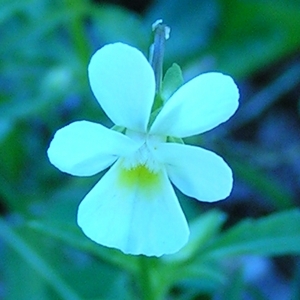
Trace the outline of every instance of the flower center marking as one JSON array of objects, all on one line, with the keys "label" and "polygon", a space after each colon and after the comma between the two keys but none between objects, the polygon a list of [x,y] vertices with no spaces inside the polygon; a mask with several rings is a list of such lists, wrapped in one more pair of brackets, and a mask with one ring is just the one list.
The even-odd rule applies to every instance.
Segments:
[{"label": "flower center marking", "polygon": [[124,158],[121,162],[121,170],[119,179],[121,184],[129,188],[136,188],[144,190],[148,192],[152,190],[160,187],[161,178],[161,168],[160,164],[156,161],[146,143],[144,143],[139,150],[135,152],[132,156]]},{"label": "flower center marking", "polygon": [[120,179],[121,183],[128,187],[132,188],[133,186],[137,186],[142,188],[143,189],[154,188],[158,186],[160,182],[160,173],[156,173],[148,169],[149,168],[145,165],[138,165],[130,169],[122,168],[120,175]]}]

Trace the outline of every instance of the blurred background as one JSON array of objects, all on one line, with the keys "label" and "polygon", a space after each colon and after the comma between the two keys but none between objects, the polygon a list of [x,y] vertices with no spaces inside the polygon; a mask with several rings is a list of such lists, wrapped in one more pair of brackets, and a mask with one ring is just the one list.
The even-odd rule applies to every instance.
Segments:
[{"label": "blurred background", "polygon": [[[165,70],[175,62],[181,65],[185,81],[206,71],[217,71],[231,75],[240,87],[240,109],[227,123],[205,134],[186,139],[187,143],[203,146],[221,155],[233,169],[235,181],[232,194],[226,201],[208,204],[189,199],[177,192],[189,221],[204,213],[214,209],[227,215],[224,231],[247,218],[259,219],[295,208],[299,205],[300,181],[300,118],[300,0],[162,0],[141,1],[35,0],[0,0],[0,268],[0,299],[10,300],[93,299],[139,299],[140,285],[134,276],[137,266],[136,258],[122,255],[116,250],[110,250],[89,242],[76,226],[77,206],[85,195],[100,178],[102,174],[89,178],[77,178],[61,173],[49,163],[46,152],[50,141],[56,130],[74,121],[84,119],[112,126],[92,95],[87,78],[87,66],[92,53],[107,43],[120,41],[139,48],[147,57],[151,39],[151,24],[160,18],[171,27],[171,37],[165,45]],[[249,254],[218,261],[219,274],[212,266],[209,273],[171,282],[167,299],[299,299],[300,275],[299,257],[290,255],[260,256]],[[293,241],[299,245],[300,231]]]}]

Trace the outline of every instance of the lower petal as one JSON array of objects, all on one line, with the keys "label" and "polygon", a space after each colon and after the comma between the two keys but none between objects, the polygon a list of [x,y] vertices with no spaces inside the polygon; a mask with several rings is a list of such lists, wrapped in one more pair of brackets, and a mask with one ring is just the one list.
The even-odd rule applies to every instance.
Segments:
[{"label": "lower petal", "polygon": [[167,177],[165,170],[160,171],[154,181],[151,177],[148,185],[139,181],[145,180],[145,176],[141,179],[137,176],[134,180],[132,176],[127,180],[124,180],[127,170],[122,169],[121,161],[118,161],[103,177],[83,200],[80,205],[78,211],[78,224],[89,238],[102,245],[119,249],[125,253],[138,255],[143,254],[149,256],[159,256],[177,252],[188,241],[189,231],[186,220],[173,189]]},{"label": "lower petal", "polygon": [[172,143],[162,143],[156,148],[157,155],[164,164],[170,179],[184,194],[202,201],[212,202],[224,199],[224,198],[228,197],[232,189],[233,181],[231,169],[221,157],[212,152],[199,147]]}]

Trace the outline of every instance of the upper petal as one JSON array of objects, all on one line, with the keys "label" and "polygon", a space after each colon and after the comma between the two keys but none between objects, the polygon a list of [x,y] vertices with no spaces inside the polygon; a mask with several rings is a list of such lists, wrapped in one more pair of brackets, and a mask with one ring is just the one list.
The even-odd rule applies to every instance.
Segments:
[{"label": "upper petal", "polygon": [[207,131],[215,127],[229,119],[234,113],[238,107],[238,102],[239,94],[238,89],[231,77],[218,73],[206,73],[196,77],[179,88],[171,97],[162,109],[155,120],[150,131],[151,133],[178,137],[187,137]]},{"label": "upper petal", "polygon": [[145,131],[147,127],[155,93],[155,80],[152,68],[142,53],[137,49],[122,43],[116,43],[107,45],[100,49],[92,57],[88,69],[90,84],[93,92],[98,101],[108,116],[115,124],[139,131]]},{"label": "upper petal", "polygon": [[184,194],[202,201],[211,202],[221,200],[227,197],[231,192],[233,183],[232,172],[230,168],[221,157],[210,151],[198,147],[172,143],[162,143],[157,146],[157,156],[164,163],[170,179]]},{"label": "upper petal", "polygon": [[58,130],[50,144],[48,151],[48,156],[51,163],[62,171],[73,175],[82,176],[87,176],[96,174],[109,166],[121,155],[127,155],[136,150],[137,144],[132,140],[126,136],[118,132],[109,129],[99,124],[86,121],[77,121],[66,126]]},{"label": "upper petal", "polygon": [[105,246],[116,248],[126,253],[135,255],[142,254],[150,256],[158,256],[176,252],[187,242],[189,234],[188,226],[176,196],[170,183],[164,171],[158,174],[156,180],[151,176],[149,184],[156,184],[148,189],[140,182],[140,177],[124,179],[123,169],[119,160],[103,177],[89,193],[80,204],[78,211],[78,224],[89,238],[96,242]]}]

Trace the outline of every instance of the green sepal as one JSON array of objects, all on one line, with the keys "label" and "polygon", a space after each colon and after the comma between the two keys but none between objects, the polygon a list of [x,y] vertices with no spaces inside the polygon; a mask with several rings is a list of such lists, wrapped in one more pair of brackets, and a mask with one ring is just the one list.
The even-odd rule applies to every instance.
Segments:
[{"label": "green sepal", "polygon": [[184,144],[184,142],[182,138],[179,138],[170,136],[167,138],[167,142],[171,143],[175,143]]},{"label": "green sepal", "polygon": [[163,98],[162,98],[160,93],[157,93],[155,96],[153,105],[151,111],[153,113],[159,109],[161,109],[164,103]]},{"label": "green sepal", "polygon": [[150,116],[148,125],[148,129],[149,131],[155,119],[161,110],[162,108],[162,106],[161,106],[155,110],[153,110]]},{"label": "green sepal", "polygon": [[[160,111],[164,105],[171,96],[183,83],[183,79],[181,69],[177,64],[173,63],[173,64],[166,72],[162,82],[161,90],[156,93],[153,105],[151,111],[150,119],[148,125],[148,129],[150,128],[153,122]],[[171,142],[183,143],[183,141],[178,139]]]},{"label": "green sepal", "polygon": [[126,128],[122,126],[114,125],[115,126],[111,127],[111,131],[112,130],[122,133],[125,133]]},{"label": "green sepal", "polygon": [[167,70],[164,76],[160,93],[164,103],[166,103],[168,100],[180,86],[182,86],[184,81],[183,78],[181,69],[179,65],[175,63],[173,63],[171,67]]}]

